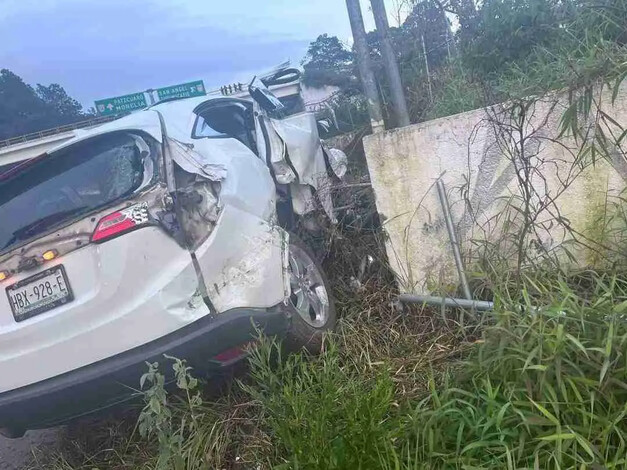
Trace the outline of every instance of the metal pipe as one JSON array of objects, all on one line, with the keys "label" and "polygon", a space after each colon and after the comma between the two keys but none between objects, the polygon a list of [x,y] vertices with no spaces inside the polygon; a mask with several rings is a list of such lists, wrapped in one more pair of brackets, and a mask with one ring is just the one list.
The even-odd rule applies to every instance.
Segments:
[{"label": "metal pipe", "polygon": [[478,311],[486,311],[493,310],[494,306],[494,303],[489,301],[471,300],[447,297],[439,297],[427,295],[409,294],[399,294],[399,299],[402,303],[423,304],[439,306],[443,305],[449,307],[472,309]]},{"label": "metal pipe", "polygon": [[433,103],[433,95],[430,74],[429,63],[425,44],[424,35],[423,33],[421,36],[422,46],[427,77],[428,81],[428,88],[430,100],[430,103]]},{"label": "metal pipe", "polygon": [[450,208],[444,184],[440,178],[436,183],[438,194],[442,208],[450,241],[453,251],[454,258],[461,284],[463,289],[464,295],[468,300],[472,300],[472,297],[466,276],[460,252],[459,244],[456,236],[453,222],[450,211]]}]

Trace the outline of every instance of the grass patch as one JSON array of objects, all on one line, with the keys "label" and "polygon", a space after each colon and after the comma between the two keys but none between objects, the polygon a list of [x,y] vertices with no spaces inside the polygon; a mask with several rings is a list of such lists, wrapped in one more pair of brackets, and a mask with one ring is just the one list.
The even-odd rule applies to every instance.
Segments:
[{"label": "grass patch", "polygon": [[428,390],[419,398],[402,387],[407,380],[395,381],[394,357],[372,370],[373,363],[354,355],[354,350],[339,348],[335,339],[318,360],[295,356],[276,362],[278,349],[274,343],[267,343],[254,354],[251,361],[253,382],[244,388],[256,401],[264,418],[263,424],[273,443],[271,454],[264,458],[269,468],[335,469],[536,468],[625,468],[627,429],[627,326],[624,315],[627,310],[627,283],[614,277],[596,277],[588,299],[584,299],[563,282],[542,286],[554,298],[540,308],[529,305],[502,305],[482,331],[482,336],[467,347],[467,355],[440,372],[427,368],[425,384]]},{"label": "grass patch", "polygon": [[274,358],[279,349],[275,343],[265,344],[251,356],[251,369],[252,383],[244,386],[244,390],[260,405],[264,425],[275,443],[272,454],[267,457],[268,465],[274,468],[374,468],[379,461],[379,456],[396,431],[394,420],[389,417],[394,404],[394,386],[390,376],[383,371],[368,375],[360,375],[354,367],[343,365],[336,343],[330,342],[321,360],[311,360],[303,355],[294,355],[276,363]]},{"label": "grass patch", "polygon": [[627,326],[624,315],[627,305],[627,284],[613,277],[597,277],[589,300],[585,300],[564,283],[543,286],[545,292],[552,294],[553,300],[535,311],[533,306],[504,305],[496,312],[495,323],[485,329],[483,337],[454,376],[450,376],[443,387],[432,386],[432,392],[415,406],[410,419],[411,427],[403,451],[416,457],[410,461],[427,464],[427,468],[445,468],[449,465],[468,468],[622,468],[626,466],[627,410]]}]

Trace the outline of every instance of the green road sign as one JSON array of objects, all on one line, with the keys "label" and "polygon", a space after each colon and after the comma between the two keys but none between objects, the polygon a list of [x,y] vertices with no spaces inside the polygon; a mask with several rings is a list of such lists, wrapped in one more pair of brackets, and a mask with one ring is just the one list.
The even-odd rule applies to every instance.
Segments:
[{"label": "green road sign", "polygon": [[96,109],[100,115],[108,115],[140,109],[147,107],[147,104],[145,96],[143,92],[121,96],[95,101]]},{"label": "green road sign", "polygon": [[206,93],[203,80],[196,81],[157,89],[158,100],[160,101],[173,98],[187,98],[206,95]]}]

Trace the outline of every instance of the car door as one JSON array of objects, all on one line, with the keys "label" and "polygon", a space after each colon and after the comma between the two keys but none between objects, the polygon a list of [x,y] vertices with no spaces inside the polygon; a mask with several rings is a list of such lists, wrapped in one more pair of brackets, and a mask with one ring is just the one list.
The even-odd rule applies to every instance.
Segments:
[{"label": "car door", "polygon": [[248,119],[248,107],[237,100],[217,99],[195,109],[196,117],[189,138],[185,141],[170,139],[171,154],[175,163],[178,215],[206,286],[206,294],[218,314],[236,308],[254,307],[259,308],[272,307],[284,301],[288,290],[286,253],[287,235],[276,223],[276,192],[274,182],[267,167],[255,153],[256,143],[251,129],[247,127]]},{"label": "car door", "polygon": [[317,122],[314,114],[306,112],[285,116],[282,104],[263,83],[257,80],[249,86],[249,91],[255,102],[255,124],[260,152],[267,164],[272,170],[277,184],[289,186],[293,209],[296,214],[303,216],[317,209],[316,198],[329,218],[335,222],[331,197],[332,181],[329,177],[326,159],[318,131]]}]

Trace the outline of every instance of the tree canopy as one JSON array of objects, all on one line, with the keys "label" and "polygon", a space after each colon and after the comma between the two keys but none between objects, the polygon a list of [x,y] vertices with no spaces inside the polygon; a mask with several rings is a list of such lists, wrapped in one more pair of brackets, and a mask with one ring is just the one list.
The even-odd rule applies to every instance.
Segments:
[{"label": "tree canopy", "polygon": [[303,61],[304,75],[304,81],[306,85],[316,87],[322,87],[326,85],[336,86],[346,88],[354,86],[355,80],[353,67],[354,55],[352,51],[346,48],[336,36],[330,36],[327,34],[322,34],[315,41],[310,44],[306,57]]},{"label": "tree canopy", "polygon": [[24,82],[22,78],[7,69],[1,69],[0,74],[0,140],[59,126],[82,120],[88,117],[82,110],[81,103],[71,98],[59,84],[51,84],[47,86],[37,84],[36,89]]},{"label": "tree canopy", "polygon": [[[406,0],[412,2],[411,11],[400,27],[391,28],[390,33],[397,56],[411,116],[415,122],[511,99],[520,94],[533,94],[546,90],[568,87],[570,82],[602,75],[605,69],[616,64],[627,64],[627,0],[428,0]],[[359,95],[359,82],[352,54],[337,38],[323,34],[314,41],[304,62],[306,76],[314,86],[336,85],[355,103],[355,97]],[[368,33],[368,43],[378,86],[384,104],[389,102],[389,89],[381,58],[378,32]]]}]

